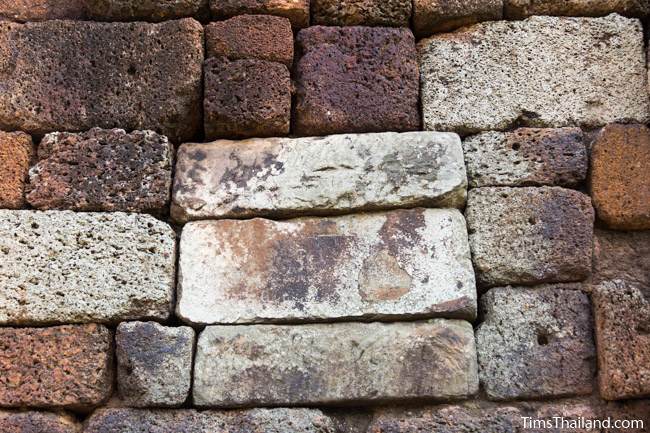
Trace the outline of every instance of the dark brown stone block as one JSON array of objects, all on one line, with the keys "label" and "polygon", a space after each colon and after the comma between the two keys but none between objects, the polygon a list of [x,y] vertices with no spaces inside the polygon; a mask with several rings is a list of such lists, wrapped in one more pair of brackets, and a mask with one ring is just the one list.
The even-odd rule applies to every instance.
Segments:
[{"label": "dark brown stone block", "polygon": [[291,82],[289,72],[286,66],[280,63],[249,59],[232,61],[222,57],[208,59],[205,63],[205,85],[204,114],[206,139],[230,138],[265,137],[288,135],[290,127],[291,97]]},{"label": "dark brown stone block", "polygon": [[418,106],[419,78],[414,36],[409,29],[361,27],[332,27],[314,26],[299,32],[297,40],[302,56],[297,64],[296,75],[297,93],[294,124],[294,132],[299,135],[324,135],[351,132],[407,131],[419,129],[420,121]]},{"label": "dark brown stone block", "polygon": [[64,21],[52,21],[22,24],[0,22],[0,113],[0,129],[19,130],[39,135],[57,131],[84,131],[96,126],[106,128],[120,127],[128,130],[141,129],[152,129],[177,141],[183,141],[193,137],[200,127],[201,67],[203,56],[203,27],[191,18],[157,24],[137,23],[107,23]]},{"label": "dark brown stone block", "polygon": [[249,14],[258,14],[273,15],[288,18],[294,28],[303,28],[309,26],[310,14],[310,4],[309,0],[210,0],[210,9],[213,15],[218,18],[226,18],[238,15]]},{"label": "dark brown stone block", "polygon": [[30,21],[39,21],[59,19],[69,19],[74,20],[79,19],[83,19],[85,14],[85,0],[0,0],[0,19],[7,19],[21,22]]},{"label": "dark brown stone block", "polygon": [[414,0],[413,24],[416,35],[420,38],[427,37],[434,33],[448,32],[457,28],[479,22],[501,20],[503,12],[503,0]]},{"label": "dark brown stone block", "polygon": [[412,0],[311,0],[313,24],[318,25],[349,26],[359,25],[372,26],[408,27],[412,8]]},{"label": "dark brown stone block", "polygon": [[627,232],[596,229],[594,235],[593,264],[593,271],[592,282],[597,284],[605,281],[619,279],[632,283],[641,289],[650,299],[650,231],[643,231]]},{"label": "dark brown stone block", "polygon": [[74,420],[71,417],[44,412],[36,412],[32,411],[26,412],[16,412],[0,411],[0,431],[4,433],[79,433],[82,427]]},{"label": "dark brown stone block", "polygon": [[157,22],[187,17],[197,17],[206,13],[208,0],[93,0],[85,0],[86,11],[88,18],[107,21],[133,21],[137,20]]},{"label": "dark brown stone block", "polygon": [[33,158],[35,152],[35,148],[29,135],[19,132],[8,133],[0,131],[0,208],[18,209],[22,207],[25,202],[24,195],[25,185],[27,181],[30,162]]}]

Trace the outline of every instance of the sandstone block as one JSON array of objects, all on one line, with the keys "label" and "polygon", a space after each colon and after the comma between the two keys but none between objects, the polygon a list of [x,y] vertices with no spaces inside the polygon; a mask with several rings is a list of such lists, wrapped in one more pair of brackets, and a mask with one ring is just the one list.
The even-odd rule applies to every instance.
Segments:
[{"label": "sandstone block", "polygon": [[152,318],[164,320],[170,315],[173,294],[175,265],[175,233],[167,224],[147,215],[116,213],[75,213],[67,211],[5,211],[0,211],[0,233],[12,234],[0,237],[0,325],[33,325],[55,323],[101,322],[114,323],[122,320]]},{"label": "sandstone block", "polygon": [[30,21],[39,21],[59,19],[67,19],[74,20],[83,19],[85,14],[85,0],[0,0],[0,19],[17,21],[21,22]]},{"label": "sandstone block", "polygon": [[25,187],[28,177],[29,166],[35,152],[35,148],[30,136],[21,132],[4,132],[0,131],[0,160],[2,163],[0,166],[0,208],[18,209],[24,206],[25,201],[24,196]]},{"label": "sandstone block", "polygon": [[467,220],[470,245],[478,283],[484,287],[512,284],[526,285],[549,282],[563,282],[580,281],[588,277],[590,273],[594,214],[589,197],[579,192],[556,187],[525,188],[490,187],[470,190],[465,216]]},{"label": "sandstone block", "polygon": [[650,129],[644,125],[623,125],[613,124],[605,127],[600,133],[592,145],[590,188],[597,215],[609,228],[625,230],[650,230],[650,183],[647,178],[650,171]]},{"label": "sandstone block", "polygon": [[407,29],[360,27],[330,27],[316,26],[299,32],[297,42],[302,55],[296,66],[296,100],[294,122],[294,132],[298,135],[324,135],[351,132],[409,131],[419,129],[420,121],[418,105],[418,68],[413,34]]},{"label": "sandstone block", "polygon": [[288,18],[294,28],[303,28],[309,26],[310,18],[310,4],[309,0],[209,0],[210,8],[213,15],[218,18],[226,18],[238,15],[251,14],[258,14],[273,15]]},{"label": "sandstone block", "polygon": [[78,433],[82,430],[80,426],[73,418],[63,415],[58,415],[51,413],[31,411],[27,412],[16,412],[0,411],[0,431],[7,433]]},{"label": "sandstone block", "polygon": [[547,127],[577,126],[594,127],[621,120],[650,121],[650,106],[647,93],[642,27],[638,20],[611,15],[600,18],[533,17],[523,21],[502,21],[479,24],[454,33],[434,36],[419,43],[422,107],[425,129],[470,134],[488,130],[504,130],[514,126]]},{"label": "sandstone block", "polygon": [[161,215],[165,213],[168,205],[171,186],[173,148],[166,137],[150,131],[135,131],[129,134],[120,129],[104,130],[95,128],[85,133],[54,133],[46,135],[39,145],[38,152],[39,161],[31,171],[27,199],[32,206],[39,209],[68,209],[82,211],[107,211],[148,212]]},{"label": "sandstone block", "polygon": [[192,18],[158,24],[138,23],[108,23],[61,21],[20,24],[5,22],[0,24],[0,86],[4,89],[0,94],[0,129],[20,130],[39,135],[56,131],[74,131],[87,130],[93,127],[135,129],[152,129],[177,141],[189,140],[198,130],[200,125],[201,84],[203,53],[203,28]]},{"label": "sandstone block", "polygon": [[334,218],[306,218],[277,222],[263,219],[208,221],[195,222],[185,225],[181,240],[177,315],[188,322],[205,324],[254,323],[289,321],[317,321],[348,318],[387,319],[394,317],[446,317],[474,319],[476,311],[476,292],[464,220],[457,210],[417,209],[378,214],[364,214]]},{"label": "sandstone block", "polygon": [[460,139],[454,134],[429,132],[381,133],[291,139],[286,138],[253,139],[242,141],[219,141],[203,144],[183,144],[178,151],[171,214],[178,221],[205,218],[272,216],[293,216],[303,214],[332,214],[364,210],[375,210],[416,206],[461,208],[465,203],[467,182]]},{"label": "sandstone block", "polygon": [[292,66],[294,51],[293,34],[291,24],[288,19],[281,17],[261,15],[244,15],[234,17],[224,21],[209,23],[205,29],[207,57],[226,57],[232,60],[245,59],[255,59],[283,63],[288,67]]},{"label": "sandstone block", "polygon": [[4,373],[0,376],[0,407],[61,407],[75,409],[86,409],[97,405],[110,398],[113,381],[112,332],[101,325],[90,324],[77,326],[61,326],[46,328],[0,328],[0,367]]},{"label": "sandstone block", "polygon": [[618,279],[601,283],[593,289],[593,293],[599,366],[599,380],[600,394],[604,399],[611,400],[644,397],[650,396],[650,298],[646,297],[639,288],[632,284]]},{"label": "sandstone block", "polygon": [[312,18],[314,25],[349,26],[355,26],[359,25],[368,26],[409,27],[412,8],[412,0],[311,0]]},{"label": "sandstone block", "polygon": [[175,0],[171,1],[167,0],[85,0],[85,6],[88,17],[96,20],[113,21],[150,21],[157,22],[187,17],[197,17],[203,14],[207,9],[208,0]]},{"label": "sandstone block", "polygon": [[416,35],[420,38],[427,37],[435,33],[448,32],[457,28],[484,21],[494,21],[502,19],[503,13],[503,0],[413,0],[413,24]]},{"label": "sandstone block", "polygon": [[511,132],[486,132],[464,139],[463,145],[470,187],[503,186],[576,185],[586,178],[589,162],[582,131],[578,128],[543,129],[521,128]]},{"label": "sandstone block", "polygon": [[233,407],[263,405],[295,405],[359,403],[365,404],[414,399],[444,400],[468,397],[478,391],[474,337],[471,324],[462,321],[437,319],[429,322],[316,324],[297,326],[263,325],[243,326],[209,326],[199,335],[194,374],[193,401],[199,407]]},{"label": "sandstone block", "polygon": [[619,279],[629,282],[642,289],[646,288],[646,292],[650,298],[650,231],[625,232],[596,229],[594,235],[593,264],[593,282],[597,284],[605,281]]},{"label": "sandstone block", "polygon": [[248,432],[271,433],[277,432],[290,433],[337,433],[332,421],[319,410],[296,408],[284,408],[239,410],[223,412],[213,411],[205,411],[199,412],[187,409],[177,410],[158,410],[124,409],[99,409],[89,418],[84,433],[159,433],[180,432],[203,433],[237,433]]},{"label": "sandstone block", "polygon": [[492,289],[481,297],[481,312],[484,318],[476,333],[480,379],[489,398],[495,400],[524,399],[590,394],[595,370],[595,352],[592,334],[591,306],[587,295],[580,291],[580,285],[554,285],[533,288],[509,287]]},{"label": "sandstone block", "polygon": [[252,59],[230,61],[225,58],[212,58],[205,61],[204,114],[205,134],[207,139],[281,136],[289,134],[291,111],[291,81],[289,72],[286,66],[279,63]]},{"label": "sandstone block", "polygon": [[193,351],[195,334],[191,327],[166,327],[154,322],[123,322],[117,327],[116,344],[118,387],[121,399],[129,406],[144,407],[180,406],[187,398],[190,389]]},{"label": "sandstone block", "polygon": [[507,18],[512,19],[521,19],[535,15],[583,16],[602,16],[612,13],[616,13],[628,16],[642,17],[650,13],[650,4],[645,0],[546,0],[542,1],[524,0],[504,0],[504,11]]}]

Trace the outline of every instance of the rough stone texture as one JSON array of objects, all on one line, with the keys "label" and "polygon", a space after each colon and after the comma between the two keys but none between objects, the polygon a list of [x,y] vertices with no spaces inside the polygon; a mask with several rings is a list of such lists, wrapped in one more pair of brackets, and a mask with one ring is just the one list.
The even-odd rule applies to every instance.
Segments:
[{"label": "rough stone texture", "polygon": [[546,0],[542,1],[530,0],[504,0],[504,12],[507,18],[512,19],[522,19],[529,16],[540,15],[581,16],[601,16],[613,13],[617,13],[628,16],[642,17],[650,13],[650,3],[646,0]]},{"label": "rough stone texture", "polygon": [[74,20],[79,19],[83,19],[85,14],[85,6],[86,0],[0,0],[0,20],[5,19],[23,22],[28,21],[38,21],[58,19],[69,19]]},{"label": "rough stone texture", "polygon": [[337,133],[354,132],[406,131],[419,129],[420,123],[418,104],[418,68],[413,34],[407,29],[367,27],[332,27],[314,26],[299,32],[297,38],[298,47],[302,54],[296,68],[296,97],[294,123],[294,132],[298,135],[325,135]]},{"label": "rough stone texture", "polygon": [[576,185],[586,178],[589,162],[582,131],[578,128],[543,129],[521,128],[511,132],[487,132],[464,139],[463,146],[470,187],[504,186]]},{"label": "rough stone texture", "polygon": [[42,412],[16,412],[0,411],[0,431],[7,433],[80,433],[81,427],[75,420],[68,416]]},{"label": "rough stone texture", "polygon": [[593,272],[592,281],[596,284],[610,280],[619,279],[629,282],[643,290],[648,298],[650,298],[650,231],[625,232],[611,231],[596,229],[594,235],[593,264]]},{"label": "rough stone texture", "polygon": [[294,28],[303,28],[309,26],[310,18],[310,0],[209,0],[210,8],[213,15],[217,18],[226,18],[238,15],[249,14],[266,14],[284,17],[289,19]]},{"label": "rough stone texture", "polygon": [[364,210],[377,210],[401,207],[461,207],[465,204],[467,182],[460,139],[455,134],[428,132],[380,133],[291,139],[287,138],[253,139],[242,141],[217,141],[213,143],[182,145],[178,151],[171,212],[175,220],[182,221],[204,218],[271,216],[290,216],[304,214],[332,214]]},{"label": "rough stone texture", "polygon": [[483,287],[512,284],[526,285],[549,282],[563,282],[580,281],[589,276],[591,268],[591,256],[594,214],[589,197],[579,192],[556,187],[525,188],[487,187],[470,190],[465,215],[467,220],[470,245],[478,284]]},{"label": "rough stone texture", "polygon": [[241,433],[245,432],[268,433],[337,433],[332,421],[319,410],[296,408],[277,408],[273,409],[257,409],[220,412],[216,411],[174,410],[109,409],[99,410],[91,416],[83,433],[168,433],[172,432],[205,433]]},{"label": "rough stone texture", "polygon": [[104,130],[95,128],[85,133],[53,133],[45,136],[38,148],[38,163],[30,171],[30,182],[27,199],[32,206],[39,209],[67,209],[85,211],[107,211],[148,212],[163,215],[168,207],[172,178],[172,162],[173,148],[166,137],[150,131],[135,131],[129,134],[120,129]]},{"label": "rough stone texture", "polygon": [[14,132],[10,133],[0,131],[0,161],[3,161],[0,165],[0,208],[18,209],[24,206],[25,202],[24,195],[25,186],[28,176],[29,166],[35,152],[35,148],[29,135],[21,132]]},{"label": "rough stone texture", "polygon": [[413,16],[413,27],[416,34],[419,38],[427,37],[435,33],[448,32],[457,28],[479,22],[490,21],[496,21],[502,19],[503,13],[503,0],[413,0],[414,7]]},{"label": "rough stone texture", "polygon": [[101,325],[90,324],[77,326],[61,326],[46,328],[0,328],[0,369],[3,373],[0,377],[0,407],[62,407],[74,409],[86,409],[97,405],[108,399],[111,394],[113,381],[112,332]]},{"label": "rough stone texture", "polygon": [[224,21],[209,23],[205,29],[207,57],[226,57],[232,60],[243,59],[256,59],[282,63],[289,67],[293,64],[294,48],[293,35],[291,24],[288,19],[282,17],[258,15],[244,15],[234,17]]},{"label": "rough stone texture", "polygon": [[166,327],[154,322],[123,322],[117,327],[116,344],[118,387],[121,399],[129,406],[142,407],[179,406],[187,399],[191,383],[192,363],[195,333],[191,327]]},{"label": "rough stone texture", "polygon": [[650,171],[650,129],[643,125],[625,125],[611,124],[602,130],[592,145],[592,160],[590,182],[590,190],[598,217],[610,228],[625,230],[639,230],[650,229],[650,183],[647,178]]},{"label": "rough stone texture", "polygon": [[413,399],[444,400],[467,397],[476,393],[478,389],[475,343],[472,327],[468,322],[437,319],[429,322],[316,324],[297,326],[258,325],[250,326],[209,326],[200,334],[196,358],[193,390],[194,404],[198,406],[230,407],[264,405],[283,405],[340,404],[347,403],[366,404]]},{"label": "rough stone texture", "polygon": [[311,321],[351,318],[384,319],[395,317],[448,317],[474,319],[476,312],[476,292],[464,220],[458,210],[416,209],[377,214],[364,214],[334,218],[304,218],[279,222],[261,219],[194,222],[185,225],[181,239],[179,271],[177,315],[192,323],[214,324],[307,320]]},{"label": "rough stone texture", "polygon": [[261,60],[249,59],[231,61],[225,58],[210,58],[205,63],[205,79],[204,118],[206,139],[262,137],[288,135],[290,127],[291,107],[291,90],[292,86],[289,71],[283,64]]},{"label": "rough stone texture", "polygon": [[615,402],[608,402],[603,412],[604,416],[609,416],[613,419],[630,420],[638,420],[643,421],[644,428],[631,428],[627,429],[617,428],[605,428],[601,433],[650,433],[650,400],[637,400],[639,401],[629,400],[631,401]]},{"label": "rough stone texture", "polygon": [[376,26],[409,27],[412,8],[412,0],[311,0],[312,20],[314,25],[349,26]]},{"label": "rough stone texture", "polygon": [[68,211],[18,211],[2,210],[0,214],[0,233],[8,234],[0,238],[0,325],[30,325],[54,323],[104,322],[112,323],[130,319],[153,318],[163,320],[169,318],[173,294],[175,263],[175,234],[169,225],[147,215],[116,213],[76,213]]},{"label": "rough stone texture", "polygon": [[196,17],[203,14],[207,9],[208,0],[85,0],[86,11],[89,18],[97,20],[114,21],[132,21],[136,20],[157,22],[187,17]]},{"label": "rough stone texture", "polygon": [[650,109],[646,84],[645,58],[641,23],[637,20],[612,15],[602,18],[579,18],[533,17],[523,21],[502,21],[481,24],[421,41],[419,45],[424,129],[470,134],[488,130],[504,130],[514,126],[549,127],[572,126],[594,127],[620,120],[650,121]]},{"label": "rough stone texture", "polygon": [[650,396],[650,299],[644,296],[640,289],[633,284],[618,279],[601,283],[593,289],[593,294],[598,352],[600,396],[608,400],[634,398]]},{"label": "rough stone texture", "polygon": [[177,141],[183,141],[193,137],[200,127],[200,110],[203,51],[203,27],[191,18],[159,24],[135,23],[106,23],[67,21],[53,21],[23,24],[0,22],[0,98],[0,128],[8,130],[20,130],[40,135],[50,132],[87,130],[93,127],[135,129],[152,129]]},{"label": "rough stone texture", "polygon": [[494,288],[481,297],[481,313],[484,319],[476,331],[478,358],[481,383],[489,398],[495,400],[524,399],[589,394],[592,390],[592,384],[595,371],[595,350],[593,342],[591,308],[588,296],[580,290],[580,285],[551,285],[530,289],[518,287]]}]

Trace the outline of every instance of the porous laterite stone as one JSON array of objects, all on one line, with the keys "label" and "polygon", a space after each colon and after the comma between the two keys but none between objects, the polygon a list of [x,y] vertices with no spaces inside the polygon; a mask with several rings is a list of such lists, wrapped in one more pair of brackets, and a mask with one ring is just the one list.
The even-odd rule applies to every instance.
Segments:
[{"label": "porous laterite stone", "polygon": [[123,322],[118,326],[116,334],[116,345],[118,388],[121,399],[126,405],[136,407],[170,407],[182,405],[186,400],[190,389],[193,351],[195,334],[191,327],[166,327],[154,322]]},{"label": "porous laterite stone", "polygon": [[170,197],[173,147],[166,138],[151,131],[135,131],[129,134],[120,129],[106,130],[96,128],[84,133],[53,133],[45,136],[38,148],[38,162],[30,171],[30,182],[27,199],[32,206],[39,209],[67,209],[81,211],[108,211],[147,212],[161,215],[165,213]]},{"label": "porous laterite stone", "polygon": [[648,179],[650,171],[650,129],[644,125],[631,125],[614,124],[604,127],[592,145],[590,188],[598,218],[611,228],[623,230],[650,230],[650,183]]},{"label": "porous laterite stone", "polygon": [[409,399],[445,400],[465,398],[478,392],[474,336],[471,324],[462,321],[438,319],[427,322],[314,324],[297,326],[264,325],[242,326],[208,326],[199,336],[194,374],[193,399],[195,405],[201,407],[220,407],[335,404],[354,403],[372,404]]},{"label": "porous laterite stone", "polygon": [[528,285],[549,282],[561,282],[582,281],[590,275],[594,214],[589,197],[577,191],[554,187],[524,187],[520,188],[498,187],[487,187],[469,190],[466,214],[474,267],[479,285],[485,287],[513,284]]},{"label": "porous laterite stone", "polygon": [[203,27],[192,18],[155,24],[143,23],[107,23],[68,21],[51,21],[23,24],[0,22],[0,87],[0,129],[19,130],[38,135],[59,131],[84,131],[93,127],[135,129],[152,129],[167,136],[173,141],[185,141],[194,136],[200,128],[201,112],[200,107],[203,52]]},{"label": "porous laterite stone", "polygon": [[492,289],[481,297],[481,314],[485,320],[479,325],[476,333],[480,380],[489,398],[494,400],[529,399],[587,394],[591,393],[595,367],[595,351],[592,334],[591,304],[587,295],[580,291],[580,285],[554,285],[533,288],[513,287]]},{"label": "porous laterite stone", "polygon": [[39,21],[59,19],[65,19],[76,20],[83,19],[85,14],[85,6],[86,0],[0,0],[0,19],[12,20],[21,22],[30,21]]},{"label": "porous laterite stone", "polygon": [[84,0],[87,15],[90,19],[105,21],[150,21],[157,22],[187,17],[196,17],[203,16],[207,9],[208,0],[94,0]]},{"label": "porous laterite stone", "polygon": [[108,399],[112,392],[114,375],[112,349],[113,341],[112,332],[103,326],[92,324],[75,326],[61,326],[46,328],[0,328],[0,369],[3,373],[0,377],[0,407],[41,407],[87,409],[98,405]]},{"label": "porous laterite stone", "polygon": [[205,29],[207,57],[226,57],[232,60],[243,59],[256,59],[282,63],[289,67],[293,64],[294,49],[293,34],[291,25],[288,19],[281,17],[261,15],[244,15],[231,18],[227,20],[208,24]]},{"label": "porous laterite stone", "polygon": [[650,11],[650,3],[645,0],[546,0],[542,1],[520,0],[504,0],[504,12],[507,19],[522,19],[529,16],[538,15],[583,16],[603,16],[612,13],[616,13],[628,16],[639,17],[646,16]]},{"label": "porous laterite stone", "polygon": [[594,234],[593,267],[592,282],[597,284],[605,281],[619,279],[631,283],[645,291],[650,298],[650,231],[635,231],[627,232],[596,229]]},{"label": "porous laterite stone", "polygon": [[412,0],[311,0],[312,18],[312,25],[353,26],[359,25],[368,26],[408,27],[412,9]]},{"label": "porous laterite stone", "polygon": [[81,426],[73,418],[65,415],[59,415],[51,413],[34,411],[20,412],[0,411],[0,430],[4,433],[81,433]]},{"label": "porous laterite stone", "polygon": [[251,14],[256,14],[273,15],[288,18],[294,28],[303,28],[309,26],[310,18],[310,0],[209,0],[210,9],[214,17],[221,18],[226,18],[238,15]]},{"label": "porous laterite stone", "polygon": [[410,30],[379,27],[333,27],[315,26],[300,31],[297,37],[297,44],[302,55],[296,66],[296,100],[293,132],[299,135],[323,135],[354,132],[408,131],[419,129],[420,121],[418,106],[419,81],[414,37]]},{"label": "porous laterite stone", "polygon": [[283,64],[261,60],[249,59],[231,61],[222,57],[208,59],[205,63],[205,82],[204,113],[205,133],[206,139],[262,137],[288,135],[290,128],[291,104],[291,81],[289,71]]},{"label": "porous laterite stone", "polygon": [[479,22],[501,20],[503,13],[503,0],[413,0],[413,25],[416,35],[420,38],[427,37],[435,33],[439,33],[448,32],[457,28]]},{"label": "porous laterite stone", "polygon": [[29,135],[19,132],[0,132],[0,169],[0,208],[18,209],[24,206],[25,202],[24,194],[28,176],[29,165],[33,158],[35,153],[35,148]]}]

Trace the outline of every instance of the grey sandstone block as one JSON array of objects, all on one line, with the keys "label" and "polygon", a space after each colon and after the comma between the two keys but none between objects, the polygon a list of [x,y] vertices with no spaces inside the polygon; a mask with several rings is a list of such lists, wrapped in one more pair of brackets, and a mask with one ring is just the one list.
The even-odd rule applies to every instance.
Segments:
[{"label": "grey sandstone block", "polygon": [[471,396],[478,391],[474,337],[471,325],[467,322],[437,319],[430,322],[318,324],[295,326],[262,325],[244,326],[209,326],[200,334],[195,365],[193,396],[194,404],[200,407],[241,407],[263,405],[299,405],[361,403],[367,404],[410,399],[445,400]]},{"label": "grey sandstone block", "polygon": [[438,207],[461,207],[465,204],[467,182],[460,139],[454,134],[428,132],[355,134],[308,138],[275,138],[234,141],[219,140],[212,143],[183,145],[178,152],[171,213],[175,220],[184,222],[192,219],[264,216],[294,216],[302,213],[332,214],[362,210],[375,210],[415,206]]},{"label": "grey sandstone block", "polygon": [[148,215],[117,213],[75,213],[68,211],[16,211],[0,210],[0,282],[0,325],[34,325],[54,323],[78,323],[91,322],[112,323],[132,319],[167,319],[171,313],[175,270],[175,234],[170,226]]}]

